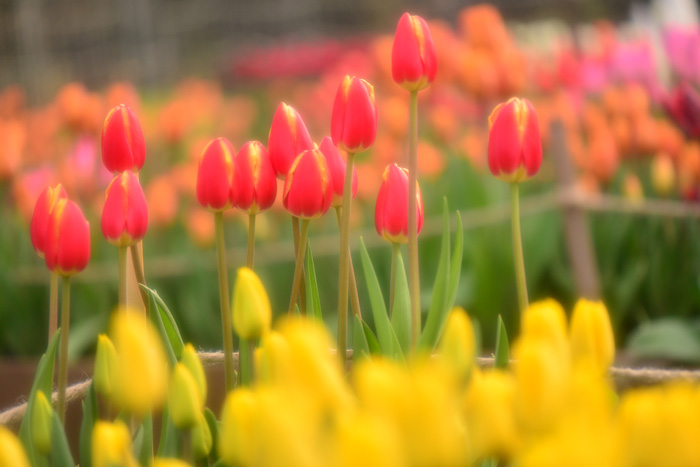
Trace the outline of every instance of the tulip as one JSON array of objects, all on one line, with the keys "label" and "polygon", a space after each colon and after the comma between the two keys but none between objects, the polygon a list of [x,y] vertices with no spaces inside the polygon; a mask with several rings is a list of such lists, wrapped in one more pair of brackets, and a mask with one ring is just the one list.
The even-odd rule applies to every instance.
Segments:
[{"label": "tulip", "polygon": [[38,390],[34,402],[31,417],[32,438],[37,449],[43,456],[49,456],[51,449],[51,437],[53,413],[52,407],[43,391]]},{"label": "tulip", "polygon": [[[208,456],[213,446],[213,437],[210,428],[204,415],[200,412],[198,417],[197,424],[191,429],[192,447],[193,454],[195,459],[201,459]],[[171,467],[180,467],[174,465]]]},{"label": "tulip", "polygon": [[137,176],[133,172],[125,171],[113,179],[106,191],[106,198],[102,213],[101,224],[103,234],[108,241],[118,247],[132,246],[142,239],[146,233],[148,225],[148,209],[143,191]]},{"label": "tulip", "polygon": [[337,90],[331,118],[331,134],[333,142],[340,148],[352,154],[364,151],[372,145],[375,139],[377,130],[377,111],[373,86],[366,81],[355,77],[346,76]]},{"label": "tulip", "polygon": [[128,106],[122,104],[115,107],[108,113],[103,126],[101,143],[103,163],[110,172],[117,173],[125,171],[137,171],[141,169],[145,161],[145,146],[144,137],[139,123],[133,112]]},{"label": "tulip", "polygon": [[59,199],[50,214],[47,228],[45,250],[45,260],[49,269],[64,277],[68,277],[81,271],[86,267],[90,257],[90,239],[89,224],[77,204],[67,199]]},{"label": "tulip", "polygon": [[[325,158],[333,185],[333,194],[331,206],[337,208],[342,207],[343,199],[344,182],[346,170],[346,162],[338,149],[334,144],[330,137],[325,137],[322,142],[319,148]],[[355,168],[353,166],[351,197],[355,198],[357,191],[358,180]]]},{"label": "tulip", "polygon": [[188,370],[193,377],[197,385],[203,400],[206,401],[207,395],[207,386],[205,374],[200,360],[192,344],[189,343],[185,345],[180,361]]},{"label": "tulip", "polygon": [[174,425],[181,430],[189,430],[195,426],[203,408],[204,402],[196,381],[190,372],[182,363],[178,363],[175,367],[172,374],[169,387],[169,396],[168,401],[169,413]]},{"label": "tulip", "polygon": [[233,188],[234,184],[234,163],[235,151],[232,145],[226,138],[221,137],[212,140],[205,148],[200,156],[197,177],[196,193],[198,202],[206,209],[216,212],[227,210],[234,205],[236,200]]},{"label": "tulip", "polygon": [[258,403],[256,393],[246,388],[242,388],[228,394],[222,412],[220,432],[219,455],[228,465],[255,465],[255,450],[253,444],[254,436],[253,429],[255,421]]},{"label": "tulip", "polygon": [[404,13],[400,19],[395,34],[392,50],[392,77],[395,83],[409,91],[418,91],[425,88],[434,81],[437,71],[436,49],[426,21],[421,17]]},{"label": "tulip", "polygon": [[[405,244],[408,240],[408,221],[407,217],[408,207],[408,188],[409,178],[408,170],[400,167],[396,164],[389,164],[383,174],[383,181],[377,199],[375,209],[375,226],[379,235],[387,241],[397,244]],[[416,201],[417,223],[417,234],[422,229],[423,219],[423,206],[421,192],[418,186]]]},{"label": "tulip", "polygon": [[191,464],[188,463],[179,459],[169,458],[156,458],[151,465],[154,467],[191,467]]},{"label": "tulip", "polygon": [[93,376],[94,383],[96,392],[106,397],[111,397],[114,389],[114,373],[117,362],[117,353],[111,340],[104,334],[99,334],[98,339]]},{"label": "tulip", "polygon": [[131,437],[127,427],[121,420],[114,423],[102,421],[97,421],[94,426],[92,433],[92,465],[95,467],[111,467],[115,466],[124,467],[136,467],[138,463],[131,452]]},{"label": "tulip", "polygon": [[30,465],[26,453],[22,444],[16,436],[7,428],[1,425],[0,426],[0,467],[29,467]]},{"label": "tulip", "polygon": [[664,99],[662,103],[667,113],[671,118],[686,134],[690,138],[696,139],[700,137],[700,95],[694,87],[687,83],[682,83],[673,90],[671,94]]},{"label": "tulip", "polygon": [[537,339],[547,342],[553,346],[555,352],[562,354],[566,354],[568,344],[566,315],[563,308],[559,303],[551,299],[547,299],[531,304],[522,317],[521,336]]},{"label": "tulip", "polygon": [[595,302],[581,299],[574,308],[571,319],[570,330],[571,353],[574,363],[589,361],[593,363],[600,373],[604,373],[614,360],[615,346],[613,333],[609,315],[605,305],[601,302]]},{"label": "tulip", "polygon": [[651,172],[652,185],[655,191],[661,196],[666,196],[670,195],[675,185],[676,174],[672,159],[667,155],[662,153],[656,156],[652,161]]},{"label": "tulip", "polygon": [[307,220],[318,218],[326,213],[330,207],[333,196],[333,183],[323,153],[318,149],[306,150],[298,156],[291,167],[285,181],[283,192],[283,203],[286,210],[295,217]]},{"label": "tulip", "polygon": [[439,354],[441,359],[446,365],[451,374],[456,375],[460,382],[465,382],[467,379],[473,366],[476,349],[475,335],[472,323],[468,315],[464,309],[456,307],[449,313],[439,348]]},{"label": "tulip", "polygon": [[283,180],[287,175],[294,161],[300,153],[306,150],[313,149],[314,145],[306,127],[299,113],[292,107],[284,103],[280,103],[274,115],[268,139],[268,148],[270,161],[277,177]]}]

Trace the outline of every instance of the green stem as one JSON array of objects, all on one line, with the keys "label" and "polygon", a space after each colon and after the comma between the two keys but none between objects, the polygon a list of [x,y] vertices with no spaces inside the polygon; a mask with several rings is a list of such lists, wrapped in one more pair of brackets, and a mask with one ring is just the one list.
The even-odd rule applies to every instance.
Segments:
[{"label": "green stem", "polygon": [[181,447],[182,451],[181,454],[184,461],[188,463],[188,465],[193,465],[194,460],[192,446],[192,434],[191,436],[192,429],[185,429],[181,431],[182,435],[182,443]]},{"label": "green stem", "polygon": [[395,285],[396,265],[398,256],[400,253],[400,243],[392,243],[392,259],[391,264],[390,287],[390,296],[389,313],[390,319],[393,315],[393,311],[395,292]]},{"label": "green stem", "polygon": [[[303,273],[303,266],[308,235],[309,220],[304,218],[301,222],[298,249],[296,257],[296,263],[289,308],[289,315],[291,316],[294,312],[294,305],[296,304],[299,294],[302,281],[301,280]],[[306,311],[303,305],[301,308],[303,314]]]},{"label": "green stem", "polygon": [[57,328],[58,314],[58,274],[52,271],[50,278],[50,305],[49,312],[48,335],[48,343],[55,333]]},{"label": "green stem", "polygon": [[416,346],[421,330],[420,286],[417,237],[417,155],[417,91],[411,91],[410,98],[409,121],[409,183],[408,206],[408,250],[409,268],[408,266],[411,301],[412,333],[411,345],[413,350]]},{"label": "green stem", "polygon": [[127,256],[126,258],[127,250],[127,246],[120,246],[118,249],[119,278],[119,307],[124,308],[127,303],[126,285],[127,279]]},{"label": "green stem", "polygon": [[248,235],[247,256],[247,260],[246,264],[248,268],[253,269],[254,265],[255,241],[255,228],[256,214],[250,214],[249,217]]},{"label": "green stem", "polygon": [[347,317],[349,270],[349,260],[350,256],[349,247],[349,228],[351,209],[351,196],[352,178],[354,159],[354,154],[348,151],[347,158],[343,193],[342,216],[340,226],[339,291],[338,314],[338,327],[337,344],[338,354],[341,359],[344,368],[346,356],[347,342]]},{"label": "green stem", "polygon": [[[130,251],[134,270],[135,274],[138,284],[146,286],[143,264],[141,260],[141,256],[139,253],[138,244],[130,245]],[[143,290],[139,286],[139,291],[146,311],[146,315],[148,318],[150,313],[149,304],[149,300],[147,292]]]},{"label": "green stem", "polygon": [[234,389],[233,356],[232,320],[230,308],[226,255],[222,212],[215,212],[215,218],[216,240],[217,246],[218,268],[220,304],[224,351],[224,360],[225,382],[226,391],[229,392]]},{"label": "green stem", "polygon": [[67,378],[67,370],[68,350],[70,327],[70,276],[63,276],[62,281],[61,329],[59,355],[58,386],[58,393],[57,412],[62,423],[65,427],[66,394]]},{"label": "green stem", "polygon": [[254,377],[254,365],[255,341],[241,338],[239,342],[240,346],[239,351],[241,370],[241,384],[245,386],[249,386],[252,384]]},{"label": "green stem", "polygon": [[519,306],[521,313],[525,312],[528,307],[528,297],[522,245],[520,224],[519,203],[519,183],[511,183],[511,204],[512,238],[515,272]]},{"label": "green stem", "polygon": [[[353,314],[357,316],[362,320],[362,315],[360,306],[359,297],[353,263],[352,257],[350,253],[348,259],[349,265],[349,284],[350,290],[349,290],[351,306],[353,311]],[[342,214],[342,206],[337,206],[335,210],[338,223],[339,227],[341,226]]]},{"label": "green stem", "polygon": [[[300,234],[299,218],[295,216],[292,216],[293,237],[294,243],[294,247],[295,259],[297,255],[299,248],[299,232]],[[306,309],[306,293],[304,267],[302,263],[302,274],[300,288],[300,308],[302,313],[305,313]]]}]

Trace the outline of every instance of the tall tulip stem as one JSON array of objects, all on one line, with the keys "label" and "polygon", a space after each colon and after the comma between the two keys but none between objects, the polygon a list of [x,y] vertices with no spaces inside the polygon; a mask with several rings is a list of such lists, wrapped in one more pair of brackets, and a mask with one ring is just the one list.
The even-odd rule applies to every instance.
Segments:
[{"label": "tall tulip stem", "polygon": [[[361,320],[362,317],[356,281],[351,253],[348,260],[349,274],[349,290],[351,306],[353,311],[353,314],[358,316]],[[339,227],[341,226],[342,216],[342,207],[338,206],[335,210],[338,223]]]},{"label": "tall tulip stem", "polygon": [[521,236],[520,221],[519,198],[519,183],[511,183],[511,205],[512,237],[513,249],[515,272],[519,306],[521,313],[525,311],[528,307],[528,296]]},{"label": "tall tulip stem", "polygon": [[[294,307],[297,301],[299,295],[302,275],[303,275],[303,266],[305,255],[308,235],[309,221],[308,219],[302,219],[300,228],[299,241],[296,258],[296,263],[289,308],[289,315],[294,314]],[[302,306],[301,310],[303,314],[305,311]]]},{"label": "tall tulip stem", "polygon": [[49,312],[48,335],[48,343],[55,333],[57,328],[58,318],[58,274],[52,271],[50,278],[50,303]]},{"label": "tall tulip stem", "polygon": [[390,318],[393,314],[394,301],[395,293],[395,280],[397,263],[397,259],[400,253],[400,243],[392,243],[392,259],[391,264],[390,287],[390,299],[389,310]]},{"label": "tall tulip stem", "polygon": [[[140,252],[137,244],[129,246],[132,260],[132,262],[136,278],[138,284],[142,285],[146,285],[143,263]],[[149,317],[150,311],[149,300],[147,292],[146,292],[139,287],[139,291],[146,311],[146,316]]]},{"label": "tall tulip stem", "polygon": [[62,281],[61,329],[59,355],[58,384],[58,393],[57,412],[62,423],[65,427],[66,392],[67,382],[67,370],[68,350],[70,327],[70,276],[63,276]]},{"label": "tall tulip stem", "polygon": [[409,278],[411,301],[412,333],[411,346],[415,349],[421,330],[420,284],[418,256],[417,233],[417,156],[418,120],[417,91],[411,91],[410,96],[409,123],[409,183],[408,206],[408,238]]},{"label": "tall tulip stem", "polygon": [[224,351],[224,359],[225,381],[226,391],[229,392],[234,389],[233,356],[232,320],[230,308],[226,255],[223,222],[223,213],[220,211],[215,213],[215,223],[217,250],[220,303]]},{"label": "tall tulip stem", "polygon": [[126,290],[127,276],[127,246],[119,246],[118,249],[119,280],[119,307],[122,308],[126,306],[127,302],[127,294]]},{"label": "tall tulip stem", "polygon": [[[300,233],[299,218],[295,216],[292,216],[293,237],[295,258],[297,256],[299,248],[299,235]],[[299,298],[301,310],[305,312],[306,306],[306,295],[304,273],[304,264],[301,265],[302,270],[300,288],[300,298]]]},{"label": "tall tulip stem", "polygon": [[253,269],[254,265],[255,241],[255,228],[256,214],[249,214],[248,234],[247,255],[247,260],[246,264],[248,268]]},{"label": "tall tulip stem", "polygon": [[354,153],[348,152],[347,157],[343,194],[342,215],[340,225],[339,290],[338,317],[338,338],[337,346],[338,354],[342,360],[344,366],[347,346],[347,319],[349,268],[350,251],[349,250],[349,228],[351,208],[351,201],[352,179],[354,159]]}]

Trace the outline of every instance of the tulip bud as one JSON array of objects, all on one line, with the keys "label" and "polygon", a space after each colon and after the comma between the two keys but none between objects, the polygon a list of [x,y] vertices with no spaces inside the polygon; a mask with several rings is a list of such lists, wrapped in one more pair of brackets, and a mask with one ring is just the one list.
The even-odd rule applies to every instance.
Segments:
[{"label": "tulip bud", "polygon": [[174,425],[181,430],[190,429],[196,425],[198,416],[202,412],[204,402],[202,398],[197,384],[194,378],[187,368],[182,363],[178,363],[175,367],[172,374],[169,390],[169,402],[168,400],[169,413]]},{"label": "tulip bud", "polygon": [[532,303],[525,312],[522,317],[521,335],[524,338],[532,338],[541,340],[550,343],[558,354],[566,354],[568,345],[566,316],[564,310],[559,303],[551,299],[547,299],[538,302]]},{"label": "tulip bud", "polygon": [[474,363],[476,348],[474,330],[470,319],[465,310],[456,306],[449,314],[439,348],[439,353],[441,360],[447,364],[451,373],[457,375],[460,381],[465,381]]},{"label": "tulip bud", "polygon": [[51,438],[53,411],[52,407],[43,391],[38,390],[34,402],[31,417],[32,438],[37,449],[43,456],[48,456],[51,450]]},{"label": "tulip bud", "polygon": [[542,149],[538,123],[536,114],[532,105],[527,99],[511,98],[507,102],[499,104],[492,112],[489,119],[488,165],[492,174],[504,181],[512,183],[523,181],[535,175],[540,168],[542,157]]},{"label": "tulip bud", "polygon": [[232,189],[236,200],[236,206],[249,214],[256,214],[271,207],[276,198],[277,190],[277,180],[267,150],[259,141],[250,141],[243,146],[235,158],[235,168],[234,181]]},{"label": "tulip bud", "polygon": [[97,393],[101,394],[106,397],[111,397],[114,387],[114,369],[117,362],[117,353],[111,340],[104,334],[98,334],[98,340],[95,361],[93,379]]},{"label": "tulip bud", "polygon": [[235,149],[226,138],[221,137],[211,140],[200,155],[197,177],[196,193],[197,199],[202,207],[215,212],[227,210],[235,204],[233,185],[235,171],[234,166]]},{"label": "tulip bud", "polygon": [[[396,163],[387,166],[383,174],[383,181],[379,191],[375,208],[375,226],[379,235],[389,242],[403,244],[408,242],[408,195],[409,191],[408,180],[408,169],[400,168]],[[417,224],[417,233],[421,232],[423,221],[423,207],[421,191],[418,185],[416,194]]]},{"label": "tulip bud", "polygon": [[197,423],[191,430],[192,444],[193,452],[195,459],[201,459],[208,456],[213,446],[213,439],[211,431],[204,415],[200,411],[198,418]]},{"label": "tulip bud", "polygon": [[269,135],[268,146],[270,161],[276,175],[280,179],[284,179],[287,175],[294,161],[298,155],[307,150],[315,148],[307,129],[299,113],[292,107],[284,103],[280,103],[274,115]]},{"label": "tulip bud", "polygon": [[614,338],[611,324],[607,309],[603,303],[582,299],[577,302],[572,314],[570,326],[570,337],[572,357],[575,364],[587,360],[592,361],[601,373],[605,373],[614,360],[615,350]]},{"label": "tulip bud", "polygon": [[357,153],[368,149],[374,142],[377,130],[377,111],[373,86],[366,81],[355,77],[346,76],[340,85],[336,94],[331,117],[331,134],[333,142],[340,148],[350,153]]},{"label": "tulip bud", "polygon": [[131,437],[128,429],[122,421],[118,421],[114,423],[102,421],[97,421],[94,426],[92,434],[92,467],[136,467],[138,464],[131,451]]},{"label": "tulip bud", "polygon": [[144,138],[141,127],[135,115],[129,107],[123,104],[115,107],[109,112],[105,120],[102,132],[102,157],[104,165],[110,172],[117,173],[125,171],[137,171],[141,169],[145,161],[145,147]]},{"label": "tulip bud", "polygon": [[24,448],[18,438],[7,428],[0,424],[0,467],[29,467],[30,465],[26,454]]},{"label": "tulip bud", "polygon": [[59,183],[55,188],[48,186],[42,191],[35,205],[30,225],[30,232],[31,240],[35,250],[39,256],[43,258],[46,246],[47,237],[47,229],[49,221],[49,216],[59,200],[68,198],[66,191]]},{"label": "tulip bud", "polygon": [[644,191],[641,183],[639,179],[634,173],[629,173],[625,175],[623,181],[623,185],[622,189],[624,197],[629,201],[633,203],[641,203],[644,199]]},{"label": "tulip bud", "polygon": [[675,171],[672,159],[665,154],[660,154],[652,160],[651,173],[652,184],[656,192],[661,196],[666,196],[670,195],[674,188],[675,184]]},{"label": "tulip bud", "polygon": [[60,199],[50,214],[46,233],[45,260],[49,269],[63,276],[68,276],[78,273],[86,267],[90,257],[90,237],[89,224],[77,204],[67,199]]},{"label": "tulip bud", "polygon": [[154,467],[191,467],[191,464],[179,459],[173,458],[155,458],[151,466]]},{"label": "tulip bud", "polygon": [[251,465],[255,464],[253,441],[254,437],[253,430],[258,403],[255,393],[245,387],[229,393],[225,401],[222,411],[220,434],[220,440],[218,444],[219,454],[227,465]]},{"label": "tulip bud", "polygon": [[294,216],[304,219],[311,219],[319,217],[326,213],[330,207],[333,195],[333,185],[324,156],[319,149],[311,149],[303,152],[295,159],[285,180],[283,192],[283,204],[286,210]]},{"label": "tulip bud", "polygon": [[106,198],[102,213],[101,224],[103,234],[110,243],[121,247],[134,245],[145,236],[148,225],[148,209],[144,193],[137,177],[133,172],[125,171],[113,179],[106,191]]},{"label": "tulip bud", "polygon": [[187,368],[194,379],[200,392],[203,401],[206,401],[207,395],[207,386],[205,374],[200,360],[192,344],[188,343],[184,347],[180,362]]},{"label": "tulip bud", "polygon": [[254,271],[246,267],[240,267],[238,271],[233,293],[233,302],[232,307],[234,328],[237,334],[244,339],[250,340],[259,338],[269,330],[272,316],[270,302],[264,286]]},{"label": "tulip bud", "polygon": [[259,382],[270,384],[275,384],[285,381],[292,369],[292,365],[290,361],[290,351],[289,346],[285,338],[278,331],[271,331],[262,338],[259,352],[260,352],[255,374]]},{"label": "tulip bud", "polygon": [[[333,197],[331,202],[331,206],[336,207],[342,207],[345,176],[346,172],[346,161],[343,157],[340,152],[329,137],[325,137],[322,142],[319,148],[325,158],[333,185]],[[357,192],[357,175],[355,167],[353,165],[353,172],[351,197],[354,198]]]},{"label": "tulip bud", "polygon": [[409,91],[418,91],[427,87],[436,78],[437,66],[436,49],[426,21],[421,17],[404,13],[400,19],[395,34],[392,50],[392,77],[395,83]]}]

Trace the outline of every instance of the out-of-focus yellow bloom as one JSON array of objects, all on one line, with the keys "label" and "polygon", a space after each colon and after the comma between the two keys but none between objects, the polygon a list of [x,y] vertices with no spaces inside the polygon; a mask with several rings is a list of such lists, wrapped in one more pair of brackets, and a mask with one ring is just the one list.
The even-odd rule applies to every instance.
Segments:
[{"label": "out-of-focus yellow bloom", "polygon": [[131,453],[131,439],[129,431],[125,424],[120,421],[113,423],[102,421],[97,421],[94,426],[92,436],[92,463],[93,467],[137,467],[138,463]]},{"label": "out-of-focus yellow bloom", "polygon": [[635,174],[629,173],[623,178],[623,194],[626,199],[631,202],[636,203],[641,203],[644,199],[644,191],[641,183],[638,177]]},{"label": "out-of-focus yellow bloom", "polygon": [[571,320],[570,335],[572,357],[575,364],[585,360],[592,360],[596,365],[601,373],[605,373],[613,361],[615,353],[615,343],[611,324],[607,309],[602,302],[596,302],[580,299],[574,308]]},{"label": "out-of-focus yellow bloom", "polygon": [[470,319],[465,310],[456,306],[451,312],[448,318],[439,348],[440,360],[446,364],[450,373],[458,378],[460,382],[466,381],[474,362],[475,352],[475,343],[474,330]]},{"label": "out-of-focus yellow bloom", "polygon": [[290,360],[290,352],[289,345],[284,337],[278,331],[272,331],[263,336],[257,355],[257,369],[256,374],[258,382],[265,384],[270,384],[279,383],[288,380],[293,369]]},{"label": "out-of-focus yellow bloom", "polygon": [[51,452],[51,438],[53,411],[52,407],[42,390],[37,390],[35,398],[31,418],[32,437],[35,445],[40,453],[46,456]]},{"label": "out-of-focus yellow bloom", "polygon": [[93,379],[96,391],[100,394],[109,398],[112,394],[114,382],[114,375],[113,374],[116,363],[117,357],[116,351],[112,342],[105,334],[98,334],[97,350],[95,360]]},{"label": "out-of-focus yellow bloom", "polygon": [[187,369],[197,384],[203,403],[206,403],[207,393],[207,385],[205,373],[203,367],[195,349],[192,344],[188,343],[184,347],[183,353],[181,357],[180,361]]},{"label": "out-of-focus yellow bloom", "polygon": [[1,425],[0,426],[0,467],[29,467],[29,461],[22,445],[18,438],[8,429]]},{"label": "out-of-focus yellow bloom", "polygon": [[196,425],[191,430],[193,453],[196,459],[202,459],[209,455],[213,444],[213,439],[211,431],[204,415],[200,412]]},{"label": "out-of-focus yellow bloom", "polygon": [[173,371],[170,383],[168,401],[169,413],[174,425],[180,429],[189,429],[195,426],[197,420],[203,409],[204,402],[196,382],[194,378],[184,364],[178,362]]},{"label": "out-of-focus yellow bloom", "polygon": [[360,412],[340,420],[337,428],[336,467],[400,467],[406,464],[398,435],[394,427],[384,419],[365,412]]},{"label": "out-of-focus yellow bloom", "polygon": [[253,427],[257,410],[257,397],[249,388],[242,388],[228,394],[222,412],[220,432],[220,439],[218,444],[220,457],[229,465],[253,465],[255,461],[255,452],[252,441],[254,436]]},{"label": "out-of-focus yellow bloom", "polygon": [[158,334],[142,313],[124,310],[116,312],[112,319],[110,333],[118,356],[115,371],[115,383],[113,391],[113,400],[121,408],[135,415],[143,415],[148,411],[161,405],[166,394],[166,389],[168,378],[168,367],[162,343]]},{"label": "out-of-focus yellow bloom", "polygon": [[250,340],[259,338],[269,330],[272,316],[270,302],[264,286],[255,272],[247,267],[238,268],[236,281],[233,293],[233,303],[232,307],[234,328],[237,334],[245,339]]},{"label": "out-of-focus yellow bloom", "polygon": [[151,467],[191,467],[191,464],[188,463],[179,459],[160,458],[156,458],[153,463]]},{"label": "out-of-focus yellow bloom", "polygon": [[568,344],[566,315],[561,305],[553,299],[545,299],[531,304],[522,317],[521,334],[522,338],[531,338],[540,339],[550,343],[554,347],[554,351],[563,355],[568,354]]},{"label": "out-of-focus yellow bloom", "polygon": [[652,185],[657,194],[661,196],[667,196],[671,194],[675,187],[675,182],[676,176],[672,158],[666,154],[663,153],[658,155],[653,159],[651,167],[651,175]]}]

